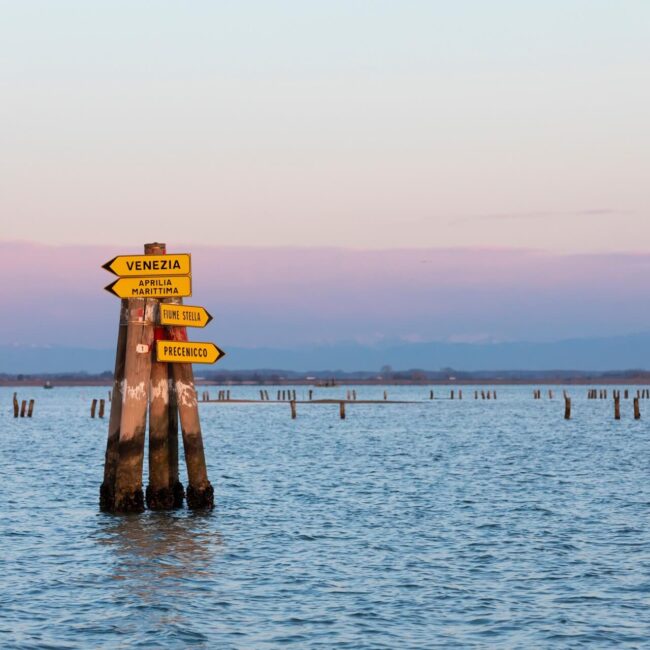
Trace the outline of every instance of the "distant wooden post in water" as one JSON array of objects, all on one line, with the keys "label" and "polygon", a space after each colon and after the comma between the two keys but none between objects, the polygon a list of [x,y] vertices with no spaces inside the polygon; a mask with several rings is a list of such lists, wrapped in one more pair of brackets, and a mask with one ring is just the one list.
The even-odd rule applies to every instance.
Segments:
[{"label": "distant wooden post in water", "polygon": [[13,397],[13,410],[14,418],[18,418],[19,416],[19,403],[17,397],[17,393],[14,392]]},{"label": "distant wooden post in water", "polygon": [[567,420],[571,419],[571,398],[565,395],[565,413],[564,418]]},{"label": "distant wooden post in water", "polygon": [[635,397],[634,400],[634,418],[635,420],[639,420],[641,418],[639,401],[639,397]]},{"label": "distant wooden post in water", "polygon": [[620,420],[620,395],[615,393],[614,398],[614,409],[615,415],[614,413],[615,420]]},{"label": "distant wooden post in water", "polygon": [[346,419],[345,403],[344,401],[340,401],[339,405],[339,409],[340,419]]},{"label": "distant wooden post in water", "polygon": [[91,413],[91,418],[95,418],[96,412],[97,403],[97,399],[93,399],[91,403],[91,408],[90,415]]},{"label": "distant wooden post in water", "polygon": [[99,418],[104,418],[105,408],[105,400],[100,398],[99,403],[99,410],[98,414]]},{"label": "distant wooden post in water", "polygon": [[27,415],[30,419],[33,415],[35,401],[34,399],[31,399],[29,400],[28,411]]}]

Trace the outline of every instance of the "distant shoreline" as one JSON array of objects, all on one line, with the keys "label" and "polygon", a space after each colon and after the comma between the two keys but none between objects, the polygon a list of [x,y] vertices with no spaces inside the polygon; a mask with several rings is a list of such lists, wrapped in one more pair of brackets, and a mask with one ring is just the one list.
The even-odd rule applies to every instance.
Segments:
[{"label": "distant shoreline", "polygon": [[[377,379],[346,377],[332,377],[328,385],[320,380],[297,377],[257,379],[237,378],[197,378],[195,382],[197,386],[277,386],[290,385],[309,386],[323,389],[354,385],[361,386],[470,386],[575,385],[579,386],[592,385],[650,385],[650,373],[630,375],[618,375],[607,373],[599,374],[572,376],[568,375],[546,376],[506,377],[498,376],[464,377],[453,379]],[[55,378],[50,377],[30,377],[19,380],[15,378],[0,378],[0,387],[42,387],[46,381],[50,381],[53,387],[81,387],[100,386],[110,388],[113,383],[112,379],[103,377],[71,378]]]}]

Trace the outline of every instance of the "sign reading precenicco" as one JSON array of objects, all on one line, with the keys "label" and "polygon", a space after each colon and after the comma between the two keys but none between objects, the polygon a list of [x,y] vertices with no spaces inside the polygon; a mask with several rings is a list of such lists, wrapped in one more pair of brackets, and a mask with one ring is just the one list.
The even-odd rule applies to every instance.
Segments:
[{"label": "sign reading precenicco", "polygon": [[214,344],[209,342],[186,342],[164,341],[160,340],[156,342],[156,358],[158,362],[181,363],[203,363],[210,364],[214,363],[225,354],[223,351]]}]

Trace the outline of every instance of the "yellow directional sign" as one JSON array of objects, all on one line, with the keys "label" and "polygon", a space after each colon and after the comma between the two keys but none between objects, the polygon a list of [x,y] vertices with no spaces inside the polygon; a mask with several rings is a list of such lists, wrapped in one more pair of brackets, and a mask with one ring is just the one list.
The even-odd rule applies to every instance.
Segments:
[{"label": "yellow directional sign", "polygon": [[187,254],[168,254],[166,255],[124,255],[115,257],[105,264],[103,268],[121,277],[166,276],[191,275],[191,256]]},{"label": "yellow directional sign", "polygon": [[188,275],[178,277],[132,278],[121,278],[104,288],[108,291],[121,298],[151,298],[184,297],[191,296],[191,279]]},{"label": "yellow directional sign", "polygon": [[204,307],[196,306],[165,304],[160,303],[160,317],[159,321],[161,325],[176,326],[204,327],[213,319]]},{"label": "yellow directional sign", "polygon": [[160,340],[156,342],[156,358],[158,362],[183,363],[199,363],[212,364],[226,354],[214,344],[209,342],[187,342],[165,341]]}]

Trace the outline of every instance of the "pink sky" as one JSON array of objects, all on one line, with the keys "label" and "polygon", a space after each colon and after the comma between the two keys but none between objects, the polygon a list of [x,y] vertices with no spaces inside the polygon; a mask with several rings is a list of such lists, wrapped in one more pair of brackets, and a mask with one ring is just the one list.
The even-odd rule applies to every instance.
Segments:
[{"label": "pink sky", "polygon": [[[370,342],[388,339],[425,340],[551,340],[560,338],[621,334],[646,330],[650,317],[650,303],[642,299],[650,265],[650,254],[559,255],[533,251],[500,249],[408,249],[377,251],[325,248],[312,249],[231,247],[169,246],[169,252],[192,252],[194,296],[185,302],[205,306],[216,319],[193,339],[215,340],[219,345],[280,346],[346,340]],[[115,278],[100,266],[116,254],[141,252],[137,249],[108,246],[50,246],[21,242],[0,242],[0,273],[12,281],[3,283],[0,293],[3,309],[3,338],[6,343],[37,344],[72,344],[96,347],[113,346],[119,302],[102,289]]]}]

